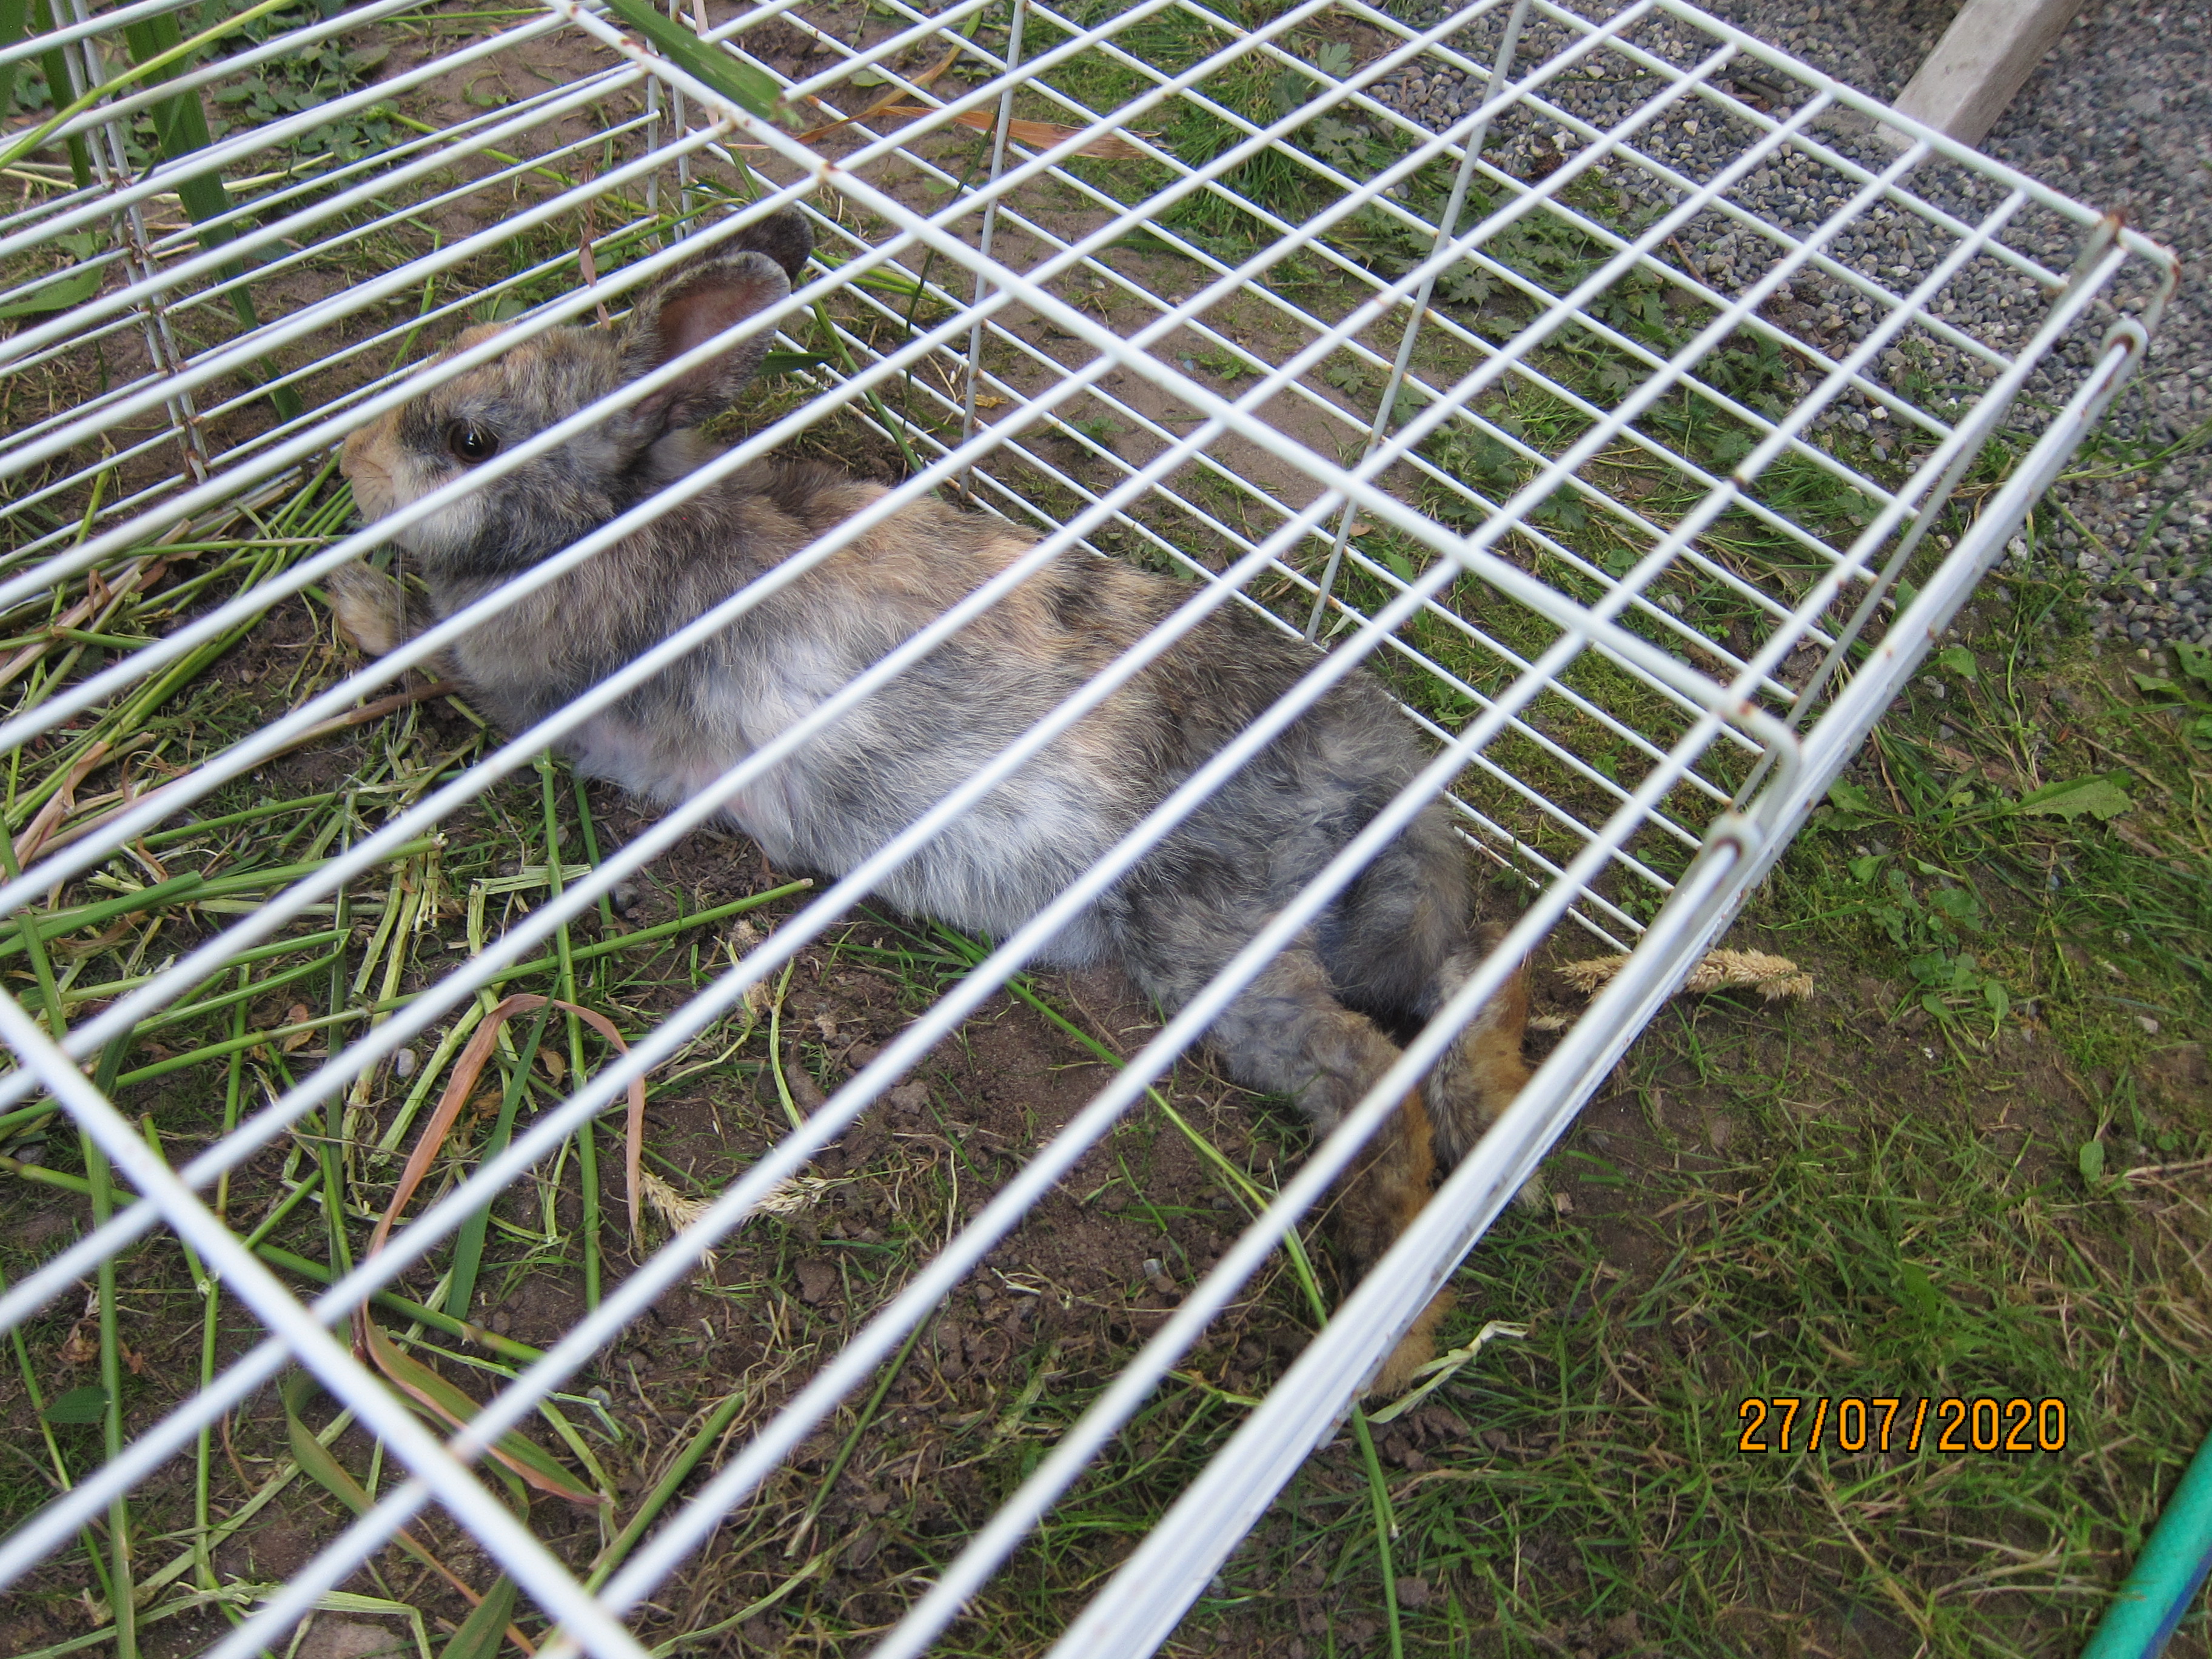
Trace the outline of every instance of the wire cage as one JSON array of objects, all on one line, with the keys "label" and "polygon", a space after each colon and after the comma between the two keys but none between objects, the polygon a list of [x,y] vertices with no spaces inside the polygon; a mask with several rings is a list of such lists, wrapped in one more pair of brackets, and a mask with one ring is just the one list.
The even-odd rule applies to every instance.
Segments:
[{"label": "wire cage", "polygon": [[[542,1651],[636,1656],[695,1632],[653,1599],[792,1460],[852,1414],[948,1304],[1359,867],[1354,847],[941,1235],[829,1354],[662,1466],[664,1486],[606,1504],[589,1430],[624,1334],[750,1218],[787,1208],[820,1158],[1335,678],[1377,677],[1433,763],[1364,833],[1393,834],[1437,793],[1515,916],[1504,942],[1337,1129],[1249,1193],[1219,1253],[1132,1340],[1109,1381],[925,1572],[904,1574],[870,1651],[931,1647],[1245,1291],[1510,969],[1553,933],[1626,956],[1534,1079],[1150,1530],[1054,1634],[1056,1655],[1152,1652],[1726,924],[2141,358],[2176,274],[2170,255],[1676,0],[1578,10],[1547,0],[1381,10],[1359,0],[957,1],[538,11],[33,1],[0,53],[12,200],[0,225],[10,851],[0,1132],[19,1193],[68,1195],[76,1237],[14,1228],[31,1261],[0,1293],[34,1429],[60,1471],[57,1487],[0,1543],[0,1586],[85,1589],[115,1641],[171,1616],[222,1656],[280,1650],[405,1529],[441,1510],[520,1594],[480,1598]],[[410,669],[711,482],[772,453],[827,457],[889,491],[792,561],[809,566],[932,495],[1035,536],[1028,568],[1079,549],[1181,580],[1182,607],[851,871],[626,928],[629,895],[719,805],[999,599],[981,589],[731,771],[629,835],[599,834],[544,754],[642,678],[756,605],[793,569],[729,596],[699,623],[538,726],[474,723]],[[590,1126],[773,1032],[795,967],[889,872],[1202,617],[1238,607],[1316,647],[1310,674],[1040,915],[985,939],[879,1044],[769,1096],[789,1114],[718,1191],[676,1196],[646,1247],[588,1216],[587,1292],[541,1352],[476,1323],[473,1278],[495,1202],[568,1202],[615,1157]],[[365,528],[335,470],[347,434],[543,331],[617,319],[663,272],[794,205],[815,234],[754,395],[713,428],[728,446],[609,526],[389,653],[368,661],[330,643],[320,599],[332,574],[452,499],[613,417],[620,393]],[[220,1567],[210,1449],[286,1373],[313,1378],[339,1414],[307,1415],[288,1384],[278,1474],[335,1462],[330,1447],[376,1446],[356,1514],[276,1584]],[[473,1160],[388,1233],[372,1228],[434,1095],[467,1061],[508,1079]],[[205,1308],[187,1359],[131,1377],[130,1287],[169,1273]],[[659,1000],[594,1008],[592,966],[629,951],[690,949],[690,977]],[[501,1480],[517,1474],[592,1513],[587,1547],[520,1516]],[[543,806],[544,837],[458,876],[442,862]],[[501,996],[538,992],[578,1011],[544,1049]]]}]

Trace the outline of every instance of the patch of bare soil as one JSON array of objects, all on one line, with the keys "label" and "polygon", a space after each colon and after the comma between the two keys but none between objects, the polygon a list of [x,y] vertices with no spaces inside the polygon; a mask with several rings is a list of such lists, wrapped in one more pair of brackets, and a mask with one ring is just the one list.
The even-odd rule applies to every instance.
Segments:
[{"label": "patch of bare soil", "polygon": [[[894,1584],[985,1519],[1000,1494],[975,1454],[1021,1434],[1036,1396],[1082,1398],[1104,1383],[1216,1259],[1243,1217],[1192,1144],[1144,1108],[1030,1213],[932,1321],[884,1394],[875,1425],[827,1492],[818,1492],[852,1419],[831,1423],[732,1524],[744,1538],[793,1536],[824,1560],[815,1590],[870,1622],[896,1611]],[[739,1436],[775,1410],[1104,1084],[1111,1071],[1033,1009],[998,996],[814,1161],[786,1215],[757,1218],[571,1386],[599,1401],[621,1437],[595,1449],[624,1506],[635,1501],[703,1410],[736,1389],[746,1396],[730,1432]],[[781,994],[780,1061],[794,1102],[811,1110],[902,1028],[954,968],[922,927],[860,911],[803,953]],[[740,1014],[704,1052],[716,1054],[746,1025],[748,1043],[656,1093],[647,1120],[650,1165],[689,1199],[718,1192],[787,1127],[760,1018]],[[504,1198],[471,1320],[514,1341],[549,1347],[586,1308],[576,1239],[583,1209],[574,1158],[539,1171]],[[191,1395],[198,1376],[202,1313],[174,1246],[162,1239],[127,1255],[118,1268],[127,1332],[126,1424],[137,1434]],[[182,760],[269,719],[338,669],[317,610],[298,601],[279,608],[205,677]],[[406,715],[404,735],[372,725],[283,757],[252,778],[248,798],[295,799],[368,776],[391,744],[417,757],[465,754],[478,729],[452,704],[433,700]],[[631,932],[786,881],[743,838],[705,832],[686,838],[629,892],[613,930]],[[801,901],[787,900],[709,933],[626,952],[586,996],[634,1034],[695,993],[699,959],[774,927]],[[448,823],[448,906],[416,945],[402,985],[420,989],[443,971],[469,879],[510,872],[532,854],[501,835],[534,809],[535,778]],[[333,1498],[297,1480],[212,1553],[222,1582],[281,1583],[348,1518]],[[1229,1158],[1268,1182],[1302,1132],[1189,1060],[1161,1086],[1179,1113]],[[1307,1328],[1271,1273],[1223,1317],[1199,1364],[1231,1393],[1255,1387],[1304,1343]],[[283,1406],[265,1390],[220,1425],[208,1478],[218,1520],[246,1504],[289,1454]],[[186,1157],[219,1132],[223,1070],[216,1064],[123,1089],[122,1103],[160,1125],[172,1157]],[[1111,975],[1041,975],[1037,992],[1118,1053],[1133,1052],[1157,1028],[1157,1016]],[[740,1549],[727,1536],[683,1591],[677,1628],[758,1597],[788,1573],[781,1549]],[[312,1169],[313,1121],[235,1170],[222,1201],[240,1232],[267,1220]],[[15,1182],[0,1194],[12,1271],[65,1243],[88,1222],[82,1198]],[[34,1647],[85,1630],[82,1559],[59,1556],[21,1589],[11,1635]],[[57,1304],[25,1332],[46,1399],[94,1378],[82,1308]],[[368,1152],[406,1091],[387,1070],[353,1133],[359,1210],[346,1229],[356,1252],[397,1170]],[[410,1559],[389,1553],[346,1588],[409,1602],[455,1625],[466,1606]],[[193,1476],[190,1459],[169,1464],[133,1493],[135,1524],[160,1534],[189,1525]],[[247,1106],[321,1058],[327,1037],[247,1054]],[[601,1541],[594,1520],[540,1498],[532,1522],[580,1570]],[[481,1587],[492,1575],[464,1534],[434,1513],[413,1529],[454,1572]],[[313,1202],[295,1207],[271,1241],[311,1262],[329,1258],[331,1238]],[[603,1144],[608,1279],[625,1270],[619,1159]],[[31,1401],[12,1374],[0,1378],[0,1431],[21,1446],[39,1441]],[[149,1629],[146,1652],[192,1652],[222,1626],[194,1614]],[[645,820],[610,790],[590,796],[603,848],[634,835]],[[226,1298],[216,1322],[217,1365],[239,1358],[262,1333]],[[289,988],[248,1003],[247,1030],[270,1030],[303,1014]],[[187,913],[169,926],[163,950],[189,950],[228,919]],[[497,1092],[458,1132],[456,1172],[473,1163]],[[445,1253],[394,1287],[416,1301],[434,1302]],[[364,1476],[375,1449],[357,1428],[333,1443],[341,1463]],[[72,1466],[99,1462],[96,1427],[58,1431]],[[187,1044],[170,1033],[134,1044],[129,1064],[158,1062]],[[234,866],[221,851],[173,862],[218,873]],[[447,1358],[434,1362],[481,1395],[483,1381]],[[364,913],[351,932],[357,950],[376,926]],[[606,931],[591,920],[574,930],[580,944]],[[319,1428],[335,1408],[325,1399],[307,1413]],[[552,1243],[514,1242],[550,1223]]]}]

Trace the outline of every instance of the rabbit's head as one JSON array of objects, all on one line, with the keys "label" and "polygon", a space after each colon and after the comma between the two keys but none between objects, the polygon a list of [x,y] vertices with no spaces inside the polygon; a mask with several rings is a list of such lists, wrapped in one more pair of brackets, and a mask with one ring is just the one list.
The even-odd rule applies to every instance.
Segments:
[{"label": "rabbit's head", "polygon": [[[629,317],[612,325],[550,329],[391,412],[347,438],[341,463],[365,520],[375,520],[410,503],[786,298],[811,249],[811,231],[794,209],[759,222],[641,293]],[[757,371],[772,340],[765,326],[549,452],[453,502],[393,538],[434,575],[489,576],[528,567],[664,486],[713,453],[689,428],[728,408]],[[469,329],[449,348],[447,356],[496,336],[504,324]]]}]

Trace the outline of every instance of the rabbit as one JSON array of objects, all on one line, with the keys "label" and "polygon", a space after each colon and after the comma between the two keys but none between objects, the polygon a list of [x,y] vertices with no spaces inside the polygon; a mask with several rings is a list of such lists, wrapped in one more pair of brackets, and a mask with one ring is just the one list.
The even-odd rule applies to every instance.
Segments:
[{"label": "rabbit", "polygon": [[[1188,586],[1099,556],[1072,551],[1030,578],[915,666],[721,805],[776,866],[846,873],[1186,601]],[[901,508],[563,740],[578,769],[663,806],[688,799],[1029,550],[1036,538],[1000,520],[926,499]],[[1231,605],[1218,611],[878,885],[879,896],[908,912],[999,938],[1024,925],[1159,801],[1315,666],[1316,650]],[[1168,1012],[1181,1007],[1423,767],[1423,749],[1379,684],[1362,671],[1339,683],[1054,939],[1045,957],[1061,965],[1113,963]],[[1475,969],[1498,935],[1477,929],[1468,860],[1441,805],[1432,801],[1211,1024],[1207,1042],[1239,1084],[1290,1097],[1317,1132],[1327,1132],[1399,1056],[1389,1031],[1417,1027]],[[757,463],[737,471],[459,639],[444,667],[507,730],[535,723],[881,496],[883,489],[817,463]],[[786,297],[812,248],[805,221],[786,210],[674,270],[617,325],[550,330],[353,433],[341,458],[363,516],[374,520]],[[732,404],[765,356],[766,328],[663,390],[392,538],[442,617],[475,600],[720,453],[696,427]],[[1338,1243],[1356,1273],[1370,1267],[1426,1200],[1436,1167],[1460,1158],[1525,1082],[1526,963],[1398,1108],[1336,1193]],[[391,577],[350,564],[330,585],[340,629],[375,654],[418,628]],[[1428,1357],[1449,1292],[1439,1292],[1369,1385],[1394,1393]],[[498,325],[463,333],[456,349],[487,339]]]}]

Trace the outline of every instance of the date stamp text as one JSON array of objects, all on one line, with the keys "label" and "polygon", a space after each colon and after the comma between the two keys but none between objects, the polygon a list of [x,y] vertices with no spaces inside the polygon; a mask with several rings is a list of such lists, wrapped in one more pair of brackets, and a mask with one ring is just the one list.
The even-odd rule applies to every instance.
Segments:
[{"label": "date stamp text", "polygon": [[1940,1455],[2057,1453],[2066,1449],[2069,1413],[2064,1401],[2057,1398],[1996,1397],[1881,1397],[1777,1396],[1742,1398],[1738,1411],[1741,1430],[1735,1449],[1741,1453],[1815,1452],[1827,1447],[1847,1453],[1929,1450]]}]

